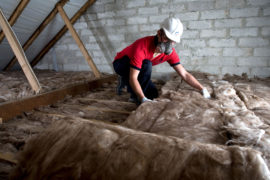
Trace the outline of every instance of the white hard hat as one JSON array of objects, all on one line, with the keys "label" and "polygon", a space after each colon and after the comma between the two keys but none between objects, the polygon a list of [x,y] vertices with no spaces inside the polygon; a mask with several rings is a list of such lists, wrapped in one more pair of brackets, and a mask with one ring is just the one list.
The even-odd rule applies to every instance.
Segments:
[{"label": "white hard hat", "polygon": [[182,36],[183,30],[183,26],[181,22],[178,18],[166,18],[161,25],[161,27],[164,31],[166,35],[169,39],[178,43],[180,42],[180,37]]}]

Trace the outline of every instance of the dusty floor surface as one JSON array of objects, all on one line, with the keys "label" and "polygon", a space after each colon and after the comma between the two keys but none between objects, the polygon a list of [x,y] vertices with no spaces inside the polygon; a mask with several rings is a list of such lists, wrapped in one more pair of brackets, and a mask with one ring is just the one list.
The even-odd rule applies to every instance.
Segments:
[{"label": "dusty floor surface", "polygon": [[[67,97],[63,100],[49,106],[38,108],[32,111],[27,112],[12,119],[7,122],[0,125],[0,179],[6,179],[10,171],[14,166],[13,162],[3,159],[13,159],[13,156],[18,152],[22,150],[27,140],[43,131],[53,123],[60,121],[64,121],[68,118],[73,117],[79,117],[85,119],[91,119],[113,123],[122,123],[128,117],[131,112],[137,108],[136,104],[128,102],[129,94],[124,90],[121,96],[116,94],[117,81],[106,83],[101,87],[84,94],[78,95],[75,97]],[[53,90],[57,88],[63,87],[68,84],[77,83],[84,81],[88,81],[95,78],[91,74],[84,72],[71,72],[59,73],[51,72],[47,73],[43,71],[38,75],[41,84],[47,87],[46,91]],[[9,74],[11,76],[6,83],[2,82],[4,86],[0,91],[0,97],[3,97],[4,102],[8,99],[12,100],[27,97],[33,94],[25,78],[23,77],[17,81],[16,77],[19,77],[24,74],[14,72]],[[157,87],[161,89],[162,82],[157,82]],[[12,87],[13,81],[17,82],[17,86]],[[19,92],[21,88],[24,93]],[[5,157],[1,159],[1,155]]]},{"label": "dusty floor surface", "polygon": [[[128,102],[129,95],[125,92],[120,96],[116,95],[115,90],[117,82],[106,83],[103,87],[87,93],[72,98],[68,97],[64,100],[46,107],[39,108],[10,120],[6,123],[0,125],[0,152],[13,155],[22,150],[27,140],[45,130],[53,123],[57,123],[66,121],[70,119],[94,119],[100,121],[123,125],[129,128],[161,135],[167,137],[176,137],[190,143],[200,143],[213,147],[217,146],[222,149],[230,147],[235,148],[240,148],[241,153],[245,153],[245,151],[257,151],[262,154],[263,161],[270,167],[270,138],[269,140],[270,131],[269,127],[270,121],[270,79],[249,79],[245,77],[233,76],[226,76],[222,79],[212,75],[197,73],[193,73],[197,78],[209,91],[212,95],[212,99],[208,100],[203,98],[199,92],[195,90],[185,83],[178,77],[174,77],[163,86],[161,88],[162,82],[158,82],[160,91],[160,96],[156,101],[158,102],[146,103],[138,107],[134,104]],[[0,179],[5,179],[10,171],[14,167],[14,163],[0,159]],[[6,85],[4,91],[0,93],[3,100],[12,99],[17,99],[27,93],[21,94],[15,91],[12,95],[6,96],[8,89],[13,89],[11,85]],[[65,82],[68,80],[63,77],[58,79]],[[246,147],[250,149],[241,151],[241,147]],[[77,79],[81,80],[85,78],[79,75]],[[52,84],[48,90],[54,88]],[[247,156],[243,155],[243,159]]]},{"label": "dusty floor surface", "polygon": [[[35,93],[31,88],[31,87],[22,71],[18,72],[19,71],[11,71],[7,72],[0,72],[0,103],[11,100],[21,99],[21,98],[30,96],[35,95]],[[41,93],[43,92],[47,92],[52,90],[61,88],[67,85],[79,83],[94,79],[94,77],[93,73],[89,72],[58,72],[46,70],[35,70],[35,74],[37,77],[42,88]]]}]

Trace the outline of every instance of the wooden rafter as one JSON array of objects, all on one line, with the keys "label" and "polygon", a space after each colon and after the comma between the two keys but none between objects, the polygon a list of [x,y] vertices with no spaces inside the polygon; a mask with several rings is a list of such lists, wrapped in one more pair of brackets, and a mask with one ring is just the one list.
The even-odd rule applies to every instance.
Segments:
[{"label": "wooden rafter", "polygon": [[79,37],[79,36],[73,27],[72,24],[69,19],[62,6],[63,5],[58,5],[57,8],[66,25],[70,32],[73,38],[76,42],[84,57],[92,70],[94,74],[97,78],[101,77],[101,75],[97,68],[88,52],[83,43]]},{"label": "wooden rafter", "polygon": [[[65,25],[54,37],[49,43],[44,46],[44,47],[40,52],[31,62],[32,67],[34,67],[42,58],[54,45],[67,31],[68,29]],[[73,25],[79,17],[97,0],[88,0],[78,11],[70,20],[70,21]]]},{"label": "wooden rafter", "polygon": [[[58,13],[57,9],[57,5],[60,4],[64,5],[69,0],[61,0],[49,14],[38,27],[26,42],[23,46],[24,51],[26,51],[34,41],[45,28],[49,23],[56,15]],[[14,66],[17,61],[16,56],[14,56],[9,62],[3,70],[9,70]]]},{"label": "wooden rafter", "polygon": [[[31,0],[21,0],[17,7],[16,8],[13,12],[8,21],[11,27],[12,26],[13,26],[20,15],[29,2]],[[2,30],[0,33],[0,44],[4,38],[4,34]]]},{"label": "wooden rafter", "polygon": [[0,8],[0,26],[2,27],[2,31],[3,31],[9,43],[21,66],[26,77],[32,88],[36,93],[40,91],[41,87],[29,63],[21,46],[15,34],[12,30],[7,20],[3,14],[2,10]]},{"label": "wooden rafter", "polygon": [[106,77],[79,84],[68,86],[64,88],[45,93],[31,97],[22,99],[17,101],[13,101],[0,104],[0,118],[2,118],[3,122],[7,121],[7,120],[23,113],[24,112],[30,111],[36,108],[43,106],[49,105],[55,103],[60,100],[64,99],[67,95],[75,96],[75,95],[84,93],[89,91],[90,90],[100,87],[104,83],[108,83],[113,81],[117,79],[115,75],[111,75]]}]

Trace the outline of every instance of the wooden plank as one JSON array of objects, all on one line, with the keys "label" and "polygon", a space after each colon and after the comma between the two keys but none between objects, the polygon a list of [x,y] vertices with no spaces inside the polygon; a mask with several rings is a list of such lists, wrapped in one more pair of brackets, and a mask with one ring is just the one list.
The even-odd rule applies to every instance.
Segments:
[{"label": "wooden plank", "polygon": [[28,61],[20,44],[16,36],[12,30],[7,20],[3,14],[2,10],[0,8],[0,26],[1,26],[4,33],[5,34],[8,41],[22,68],[25,75],[33,90],[37,93],[40,91],[41,87]]},{"label": "wooden plank", "polygon": [[[31,0],[21,0],[17,7],[16,8],[13,12],[8,21],[11,27],[12,26],[13,26],[22,12],[29,2]],[[1,43],[5,36],[2,30],[0,33],[0,43]]]},{"label": "wooden plank", "polygon": [[[52,11],[49,14],[38,27],[34,32],[28,39],[23,46],[23,50],[26,51],[34,41],[45,28],[56,15],[58,13],[57,8],[57,4]],[[14,56],[5,67],[3,70],[5,70],[3,71],[9,70],[14,66],[17,61],[16,56]],[[59,3],[63,5],[69,0],[61,0]]]},{"label": "wooden plank", "polygon": [[15,155],[11,153],[5,152],[0,152],[0,160],[2,160],[15,164],[17,164],[17,160],[15,159]]},{"label": "wooden plank", "polygon": [[[54,45],[67,31],[68,30],[66,26],[64,26],[54,37],[49,43],[44,46],[44,47],[37,56],[33,59],[31,63],[32,67],[34,67],[42,58]],[[78,11],[71,19],[70,21],[73,25],[79,17],[97,0],[88,0]]]},{"label": "wooden plank", "polygon": [[60,89],[45,93],[38,95],[32,97],[26,98],[16,101],[7,102],[0,104],[0,118],[2,118],[4,122],[11,118],[12,118],[23,113],[34,109],[43,106],[49,105],[54,103],[65,98],[68,95],[75,96],[75,95],[84,93],[95,88],[101,87],[103,83],[108,83],[116,80],[116,76],[115,75],[111,75],[99,79],[90,81],[85,83],[78,84],[70,86]]},{"label": "wooden plank", "polygon": [[98,79],[101,75],[97,68],[88,52],[85,47],[79,36],[72,25],[72,24],[69,19],[62,6],[60,5],[58,5],[57,8],[61,16],[70,32],[73,38],[76,42],[83,55],[94,74]]}]

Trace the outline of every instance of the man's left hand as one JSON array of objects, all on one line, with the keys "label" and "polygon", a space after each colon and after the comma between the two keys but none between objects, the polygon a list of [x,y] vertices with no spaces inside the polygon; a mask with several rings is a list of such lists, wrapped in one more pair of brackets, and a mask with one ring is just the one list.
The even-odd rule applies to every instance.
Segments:
[{"label": "man's left hand", "polygon": [[203,97],[204,95],[204,98],[210,99],[211,97],[211,96],[206,88],[204,88],[201,90]]}]

